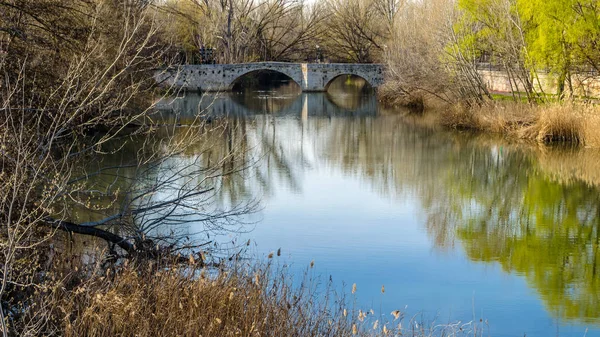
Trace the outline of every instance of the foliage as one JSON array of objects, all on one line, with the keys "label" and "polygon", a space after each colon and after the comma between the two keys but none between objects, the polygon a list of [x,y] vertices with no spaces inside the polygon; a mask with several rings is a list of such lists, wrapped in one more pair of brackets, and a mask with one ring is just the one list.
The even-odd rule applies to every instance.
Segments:
[{"label": "foliage", "polygon": [[[396,96],[411,96],[426,89],[426,97],[444,96],[445,92],[441,88],[449,82],[455,85],[452,91],[461,92],[458,100],[469,105],[473,100],[479,104],[494,97],[486,90],[486,85],[478,72],[481,63],[505,74],[509,81],[511,93],[515,102],[522,100],[522,94],[530,103],[545,102],[547,97],[538,74],[548,71],[555,78],[558,97],[562,98],[567,94],[572,96],[583,88],[584,96],[586,83],[580,78],[590,78],[597,82],[599,56],[598,49],[600,33],[600,7],[595,0],[552,0],[548,1],[494,0],[461,0],[445,2],[455,8],[453,13],[442,4],[435,7],[438,15],[433,24],[428,21],[430,15],[424,12],[422,22],[411,23],[410,12],[416,7],[427,8],[429,1],[408,4],[402,15],[397,16],[394,30],[397,37],[389,40],[391,53],[385,53],[389,68],[399,70],[402,60],[410,62],[412,69],[419,69],[419,62],[414,62],[410,51],[430,48],[423,55],[432,54],[436,57],[426,56],[423,61],[436,59],[447,66],[435,70],[439,75],[438,81],[427,76],[403,75],[397,70],[388,75],[389,83],[396,83]],[[420,36],[409,48],[406,41],[411,41],[411,35]],[[437,30],[437,36],[428,36],[422,32]],[[436,48],[436,43],[441,39],[445,49]],[[393,89],[386,92],[385,96],[393,95]],[[429,62],[431,68],[435,69],[435,65]],[[403,31],[412,31],[408,35]]]},{"label": "foliage", "polygon": [[598,55],[596,48],[600,31],[599,9],[596,1],[576,0],[525,1],[515,0],[489,0],[483,1],[461,0],[458,4],[465,12],[465,20],[477,24],[472,28],[477,48],[492,55],[492,62],[500,64],[510,76],[514,74],[514,92],[524,91],[531,102],[541,97],[535,92],[534,79],[531,75],[538,71],[547,70],[557,75],[558,94],[562,96],[565,91],[564,85],[568,84],[570,93],[573,93],[572,74],[589,69],[597,69]]},{"label": "foliage", "polygon": [[469,44],[468,48],[472,48],[478,51],[480,57],[487,54],[493,58],[489,61],[500,65],[507,74],[511,84],[513,95],[520,96],[521,91],[525,93],[529,101],[533,101],[538,97],[534,91],[533,81],[531,70],[528,66],[528,51],[525,39],[525,28],[520,15],[520,10],[515,0],[490,0],[484,1],[460,0],[457,5],[462,9],[464,14],[461,19],[461,24],[470,26],[472,32],[467,34],[463,43]]}]

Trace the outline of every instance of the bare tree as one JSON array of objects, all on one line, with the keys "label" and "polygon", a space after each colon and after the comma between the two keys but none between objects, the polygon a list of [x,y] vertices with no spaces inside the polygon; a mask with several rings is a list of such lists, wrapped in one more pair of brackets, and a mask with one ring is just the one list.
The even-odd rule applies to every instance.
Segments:
[{"label": "bare tree", "polygon": [[[106,240],[112,257],[149,256],[176,251],[185,235],[177,229],[191,223],[199,224],[198,230],[211,233],[240,228],[235,217],[249,210],[250,204],[244,203],[219,207],[214,202],[219,186],[219,180],[240,170],[247,164],[230,160],[239,149],[233,142],[230,151],[217,157],[207,158],[212,136],[227,129],[227,123],[205,124],[200,114],[184,126],[180,126],[176,119],[163,119],[154,108],[155,96],[153,74],[164,61],[163,55],[168,48],[159,39],[161,27],[154,11],[143,2],[87,2],[80,6],[67,6],[69,2],[40,0],[40,8],[31,2],[0,2],[0,7],[11,8],[3,13],[0,26],[15,28],[1,33],[3,56],[0,63],[0,192],[0,293],[2,330],[4,335],[26,331],[33,335],[44,323],[45,316],[30,322],[19,322],[18,318],[27,299],[23,294],[35,291],[44,281],[43,265],[51,264],[44,252],[57,230],[87,235]],[[62,30],[48,23],[67,16],[77,24],[72,31]],[[120,154],[127,147],[134,153],[119,160],[108,159]],[[190,156],[190,148],[199,146],[203,149]],[[82,222],[77,214],[86,213],[90,218]],[[53,13],[38,10],[47,4]]]},{"label": "bare tree", "polygon": [[392,29],[396,20],[398,14],[402,13],[401,12],[407,4],[407,0],[376,0],[372,3],[374,7],[381,16],[387,21],[388,29]]},{"label": "bare tree", "polygon": [[480,101],[490,96],[477,70],[477,50],[459,48],[460,40],[463,36],[461,31],[456,29],[459,16],[456,10],[454,1],[442,0],[430,0],[407,4],[396,18],[392,37],[385,51],[385,58],[387,66],[387,84],[378,92],[382,98],[393,103],[419,106],[436,101],[448,103],[460,100],[473,100]]},{"label": "bare tree", "polygon": [[236,63],[261,60],[292,61],[303,60],[307,54],[306,45],[318,39],[322,31],[321,26],[324,16],[319,4],[307,4],[301,0],[271,0],[267,1],[245,0],[225,0],[219,1],[197,0],[184,0],[176,2],[169,2],[160,8],[165,12],[173,15],[177,24],[170,28],[171,35],[177,36],[178,44],[197,51],[202,48],[214,48],[216,61],[223,63]]},{"label": "bare tree", "polygon": [[292,0],[290,1],[269,1],[264,3],[257,18],[256,31],[256,35],[260,42],[261,60],[287,61],[296,61],[305,59],[307,56],[307,50],[312,50],[312,45],[322,36],[322,24],[325,17],[320,3],[308,5],[301,1]]},{"label": "bare tree", "polygon": [[[371,7],[375,5],[375,1],[369,0],[352,0],[348,1],[336,0],[331,0],[327,2],[327,23],[325,28],[326,34],[325,46],[332,57],[344,61],[349,61],[363,63],[373,62],[378,59],[379,55],[383,49],[384,42],[388,36],[388,30],[385,24],[388,20],[390,16],[396,15],[386,11],[395,9],[398,7],[376,6],[381,11],[373,10]],[[382,4],[379,0],[378,4]]]}]

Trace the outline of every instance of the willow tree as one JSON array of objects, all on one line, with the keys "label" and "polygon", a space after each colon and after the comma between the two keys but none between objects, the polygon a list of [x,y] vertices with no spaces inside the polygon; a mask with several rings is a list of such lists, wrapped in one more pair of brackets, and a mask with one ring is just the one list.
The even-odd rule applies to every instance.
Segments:
[{"label": "willow tree", "polygon": [[491,57],[490,62],[501,67],[508,77],[515,101],[523,92],[528,100],[532,101],[538,99],[535,91],[533,74],[528,64],[528,48],[526,40],[527,30],[521,18],[520,11],[517,0],[487,0],[483,1],[469,0],[459,0],[458,5],[463,14],[459,24],[470,28],[471,32],[466,34],[465,39],[461,42],[463,47],[469,45],[476,50],[478,58],[487,52]]},{"label": "willow tree", "polygon": [[568,86],[569,93],[573,94],[573,89],[572,75],[586,69],[593,69],[598,70],[600,58],[597,51],[600,40],[600,8],[596,0],[553,0],[545,1],[537,0],[527,1],[519,0],[518,4],[523,20],[527,21],[529,28],[527,32],[527,39],[532,63],[536,68],[545,69],[557,76],[557,93],[561,98],[565,93],[565,86]]},{"label": "willow tree", "polygon": [[576,15],[577,21],[575,22],[576,26],[573,44],[576,47],[574,51],[577,60],[583,65],[596,71],[596,73],[600,73],[600,54],[598,51],[600,48],[600,5],[597,1],[589,0],[581,0],[575,2],[572,7]]},{"label": "willow tree", "polygon": [[519,6],[522,12],[524,19],[528,21],[530,28],[527,33],[531,58],[536,68],[544,68],[557,75],[557,94],[562,97],[565,90],[565,82],[567,83],[572,93],[571,72],[572,56],[572,43],[568,36],[573,28],[570,22],[574,17],[574,13],[571,8],[572,1],[553,0],[545,1],[534,0],[532,1],[520,1]]}]

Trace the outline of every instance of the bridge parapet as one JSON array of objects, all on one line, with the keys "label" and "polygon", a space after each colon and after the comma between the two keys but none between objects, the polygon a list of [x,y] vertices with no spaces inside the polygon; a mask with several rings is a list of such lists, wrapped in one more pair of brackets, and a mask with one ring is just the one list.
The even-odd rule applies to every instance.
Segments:
[{"label": "bridge parapet", "polygon": [[383,83],[383,66],[379,64],[305,63],[262,62],[258,63],[226,64],[185,65],[156,74],[156,79],[159,83],[163,83],[187,90],[209,91],[230,91],[237,79],[249,73],[262,70],[269,70],[279,72],[289,77],[299,85],[303,91],[326,91],[332,80],[341,75],[354,75],[362,77],[372,86],[376,88]]}]

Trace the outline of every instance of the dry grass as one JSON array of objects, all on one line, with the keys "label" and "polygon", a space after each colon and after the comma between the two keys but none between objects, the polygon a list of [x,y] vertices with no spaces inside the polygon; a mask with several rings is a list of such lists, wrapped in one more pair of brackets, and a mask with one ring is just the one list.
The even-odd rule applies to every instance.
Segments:
[{"label": "dry grass", "polygon": [[543,143],[570,143],[582,145],[588,147],[600,147],[600,107],[588,104],[564,103],[558,103],[543,105],[533,105],[521,103],[493,102],[479,107],[466,108],[461,106],[456,106],[440,116],[442,126],[458,129],[468,129],[503,134],[510,137],[533,140]]},{"label": "dry grass", "polygon": [[[89,336],[351,336],[394,336],[398,335],[418,337],[441,336],[466,336],[476,330],[479,335],[483,323],[474,323],[442,325],[423,325],[412,319],[403,323],[403,314],[399,311],[384,314],[368,309],[361,310],[335,294],[330,288],[322,289],[310,275],[310,268],[301,284],[293,284],[287,271],[267,265],[250,265],[231,267],[226,270],[204,269],[195,264],[165,264],[159,267],[156,261],[140,263],[130,263],[108,271],[75,269],[55,283],[38,291],[32,304],[24,310],[26,314],[22,319],[29,322],[40,321],[34,335]],[[28,335],[27,331],[17,331],[17,335]],[[357,293],[355,285],[351,294]]]},{"label": "dry grass", "polygon": [[330,313],[314,314],[313,307],[327,306],[327,298],[321,303],[308,292],[308,288],[293,289],[285,278],[270,277],[270,268],[246,268],[232,269],[228,272],[203,269],[190,265],[154,269],[150,265],[148,270],[142,270],[138,267],[123,267],[115,274],[104,277],[96,277],[70,290],[60,293],[54,300],[60,310],[55,316],[62,316],[58,329],[66,336],[261,336],[296,336],[339,335],[340,330],[348,328],[340,322],[328,325]]},{"label": "dry grass", "polygon": [[423,92],[416,90],[409,92],[401,90],[399,83],[388,81],[378,88],[377,93],[379,101],[386,106],[393,106],[406,107],[422,111],[424,107],[433,105],[433,102],[426,102],[426,96]]}]

